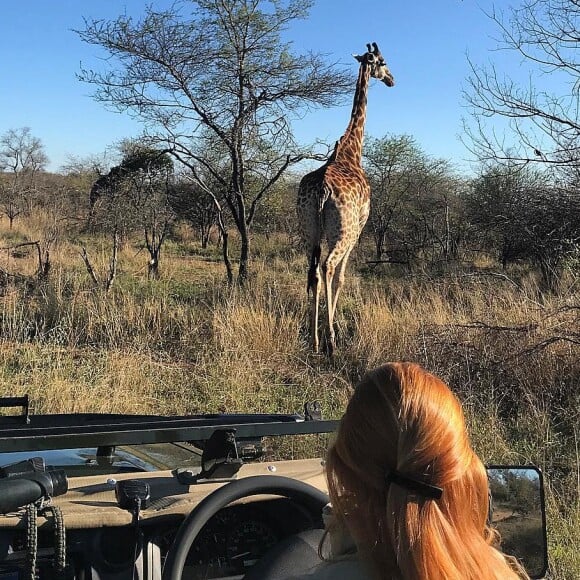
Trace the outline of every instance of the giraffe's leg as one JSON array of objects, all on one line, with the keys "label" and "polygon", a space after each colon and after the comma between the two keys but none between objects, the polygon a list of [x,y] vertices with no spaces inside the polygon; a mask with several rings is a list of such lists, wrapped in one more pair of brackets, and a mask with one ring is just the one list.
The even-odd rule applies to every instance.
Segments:
[{"label": "giraffe's leg", "polygon": [[335,269],[334,264],[328,259],[324,266],[325,282],[325,289],[327,309],[327,332],[326,336],[327,340],[327,347],[329,356],[332,356],[335,348],[335,336],[333,324],[333,319],[332,304],[333,300],[332,295],[332,285]]},{"label": "giraffe's leg", "polygon": [[334,307],[336,304],[336,300],[334,296],[334,289],[337,285],[335,278],[338,273],[337,269],[341,263],[344,254],[335,248],[329,254],[324,266],[326,298],[327,302],[327,338],[328,354],[332,356],[335,346],[334,315]]},{"label": "giraffe's leg", "polygon": [[312,281],[311,288],[312,292],[311,315],[311,330],[313,353],[319,353],[319,337],[318,328],[319,308],[321,284],[320,266],[317,266]]},{"label": "giraffe's leg", "polygon": [[346,266],[352,249],[351,246],[344,255],[337,268],[333,281],[333,290],[332,315],[332,320],[334,320],[339,295],[344,282]]}]

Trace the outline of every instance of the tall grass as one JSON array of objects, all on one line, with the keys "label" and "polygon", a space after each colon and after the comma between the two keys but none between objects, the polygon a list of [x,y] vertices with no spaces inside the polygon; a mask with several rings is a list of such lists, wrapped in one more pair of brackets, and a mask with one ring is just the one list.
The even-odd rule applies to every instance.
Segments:
[{"label": "tall grass", "polygon": [[[234,290],[225,287],[222,266],[206,254],[196,258],[194,246],[172,243],[163,256],[161,281],[147,281],[143,255],[130,244],[120,253],[120,272],[111,293],[92,288],[75,245],[60,244],[49,281],[37,286],[7,285],[3,290],[0,309],[0,395],[31,394],[37,412],[146,412],[174,414],[212,412],[300,412],[305,401],[319,400],[326,417],[340,417],[355,383],[366,370],[389,360],[415,360],[447,381],[462,400],[475,447],[485,462],[535,463],[547,474],[551,571],[553,579],[580,578],[580,469],[579,454],[580,364],[578,360],[579,290],[574,278],[563,280],[560,295],[542,296],[530,274],[520,272],[516,279],[484,270],[430,277],[424,273],[400,277],[384,272],[350,271],[337,316],[338,350],[334,360],[311,354],[308,344],[308,323],[304,257],[286,248],[278,255],[272,240],[259,251],[247,288]],[[5,256],[2,268],[31,275],[34,271],[34,255]],[[106,244],[94,242],[95,266],[103,272],[107,266]],[[287,445],[291,453],[299,453],[294,442]],[[311,450],[319,444],[310,442],[301,448]]]}]

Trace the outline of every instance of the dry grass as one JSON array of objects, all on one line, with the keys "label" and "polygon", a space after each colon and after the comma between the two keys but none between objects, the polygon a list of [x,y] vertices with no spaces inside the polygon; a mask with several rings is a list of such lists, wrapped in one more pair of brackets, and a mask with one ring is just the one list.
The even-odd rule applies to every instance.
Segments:
[{"label": "dry grass", "polygon": [[[191,241],[183,238],[181,243],[171,242],[161,260],[162,280],[146,281],[145,255],[130,244],[120,253],[118,278],[111,294],[92,289],[75,245],[63,243],[53,253],[54,264],[49,282],[33,290],[6,286],[0,309],[0,395],[31,394],[37,412],[97,411],[181,414],[203,412],[300,412],[305,401],[320,400],[326,417],[340,417],[354,384],[365,370],[389,360],[415,360],[447,381],[463,401],[475,447],[486,462],[536,463],[545,470],[549,484],[549,534],[553,579],[580,578],[577,540],[580,535],[580,506],[578,438],[580,364],[578,360],[579,294],[573,279],[563,281],[560,295],[541,296],[531,275],[521,274],[513,279],[495,275],[487,268],[435,278],[422,274],[404,278],[373,272],[350,273],[338,316],[338,353],[333,361],[309,353],[304,258],[286,248],[277,254],[275,240],[261,246],[247,289],[233,291],[224,286],[224,270],[214,249],[200,257]],[[32,253],[6,254],[0,255],[0,268],[29,275],[34,272],[35,258]],[[87,247],[99,273],[107,269],[108,241],[87,240]],[[34,229],[0,232],[2,247],[17,239],[32,239]],[[319,442],[309,442],[302,449],[315,450]],[[286,444],[290,453],[299,453],[293,442]]]}]

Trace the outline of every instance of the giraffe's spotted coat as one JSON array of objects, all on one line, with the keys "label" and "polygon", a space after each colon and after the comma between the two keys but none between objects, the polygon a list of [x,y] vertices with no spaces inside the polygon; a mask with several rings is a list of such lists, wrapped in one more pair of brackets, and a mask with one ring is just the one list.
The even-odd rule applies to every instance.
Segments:
[{"label": "giraffe's spotted coat", "polygon": [[313,349],[316,353],[319,347],[318,330],[318,319],[321,275],[320,264],[322,242],[326,240],[328,252],[322,263],[325,278],[328,318],[328,347],[331,354],[334,348],[334,336],[333,319],[349,256],[356,244],[369,215],[370,207],[370,187],[362,166],[362,148],[369,82],[371,76],[380,80],[388,86],[394,86],[394,80],[377,46],[373,42],[373,49],[369,44],[366,55],[354,57],[360,62],[359,72],[350,122],[344,134],[336,144],[333,154],[323,166],[303,177],[300,184],[297,201],[297,212],[310,262],[307,287],[312,290],[311,328]]}]

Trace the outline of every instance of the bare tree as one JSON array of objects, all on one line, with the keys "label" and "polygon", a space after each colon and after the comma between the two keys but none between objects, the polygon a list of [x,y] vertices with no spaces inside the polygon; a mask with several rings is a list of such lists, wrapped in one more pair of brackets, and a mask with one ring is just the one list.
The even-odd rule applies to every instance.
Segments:
[{"label": "bare tree", "polygon": [[188,222],[198,236],[203,250],[209,246],[210,236],[213,228],[217,227],[217,210],[211,197],[201,190],[197,184],[184,182],[177,182],[172,189],[170,193],[170,201],[171,205],[178,217]]},{"label": "bare tree", "polygon": [[0,137],[0,171],[5,173],[0,180],[0,211],[7,216],[11,229],[15,219],[30,208],[31,201],[30,197],[34,191],[37,173],[43,170],[48,162],[41,140],[33,136],[29,127],[18,129],[11,129]]},{"label": "bare tree", "polygon": [[143,232],[145,245],[149,253],[148,272],[148,277],[155,279],[159,277],[159,263],[162,247],[167,238],[176,215],[170,205],[169,194],[172,187],[174,170],[173,161],[166,151],[161,151],[144,145],[136,141],[128,140],[121,145],[124,155],[121,165],[123,169],[123,184],[131,205],[136,215],[135,227]]},{"label": "bare tree", "polygon": [[93,224],[99,223],[108,227],[118,236],[127,235],[132,231],[141,230],[144,236],[144,242],[149,254],[148,271],[148,278],[158,278],[161,249],[166,240],[175,217],[169,198],[173,180],[173,161],[166,151],[160,151],[134,140],[124,140],[119,146],[123,156],[120,164],[113,167],[108,173],[101,176],[94,183],[90,193],[91,219]]},{"label": "bare tree", "polygon": [[541,175],[535,172],[521,169],[514,165],[501,164],[482,168],[481,174],[474,180],[465,197],[466,208],[469,220],[474,227],[481,249],[496,254],[504,269],[511,263],[524,257],[526,251],[523,222],[524,218],[524,209],[529,202],[531,190],[538,188],[541,181]]},{"label": "bare tree", "polygon": [[[493,11],[487,15],[496,23],[499,33],[498,48],[514,52],[523,58],[531,79],[522,87],[510,78],[509,71],[502,72],[494,66],[481,66],[471,62],[471,73],[464,96],[472,114],[473,123],[465,123],[467,135],[466,144],[479,159],[485,161],[516,161],[521,163],[538,162],[558,167],[577,164],[580,160],[580,100],[580,66],[578,51],[580,47],[580,2],[576,0],[526,0],[517,8],[513,8],[507,13]],[[560,94],[553,94],[541,85],[549,78],[558,79],[560,86],[570,86],[569,90],[563,89]],[[500,132],[492,120],[499,115],[507,120],[510,136]]]},{"label": "bare tree", "polygon": [[562,267],[568,258],[573,256],[580,244],[580,201],[575,184],[568,186],[559,180],[555,183],[550,180],[550,173],[501,164],[483,168],[482,174],[474,180],[473,187],[466,197],[467,212],[471,222],[481,233],[485,248],[497,253],[504,267],[518,260],[526,260],[539,270],[544,288],[553,291],[557,286]]},{"label": "bare tree", "polygon": [[399,210],[406,200],[413,182],[412,178],[424,156],[411,136],[402,135],[400,136],[388,136],[378,139],[368,139],[365,144],[364,151],[364,165],[372,188],[371,211],[366,229],[372,233],[375,245],[375,259],[381,262],[387,249],[388,239],[392,222]]},{"label": "bare tree", "polygon": [[409,265],[420,257],[447,261],[456,256],[461,230],[459,220],[459,204],[457,198],[457,186],[448,163],[444,160],[431,158],[422,151],[413,138],[407,135],[371,139],[365,147],[364,158],[365,167],[373,189],[371,212],[366,229],[372,234],[375,245],[375,262],[403,262]]},{"label": "bare tree", "polygon": [[[77,32],[85,42],[103,47],[112,57],[104,62],[109,68],[103,72],[83,69],[78,78],[96,87],[95,98],[122,111],[130,110],[148,124],[151,139],[162,141],[190,170],[191,179],[213,195],[216,206],[227,206],[241,238],[238,277],[241,283],[247,278],[250,259],[250,231],[256,208],[288,168],[310,155],[310,151],[298,147],[292,136],[291,120],[313,106],[331,106],[351,90],[352,80],[349,74],[328,63],[323,55],[312,53],[298,55],[293,53],[291,44],[282,40],[281,35],[292,21],[306,17],[312,0],[198,0],[178,2],[164,12],[148,8],[140,22],[123,15],[113,21],[94,20],[85,22],[85,29]],[[222,157],[217,167],[200,142],[209,140],[213,147],[218,146],[224,151],[226,163],[225,172]],[[219,193],[202,182],[206,174],[219,183]],[[261,179],[251,179],[252,172]]]}]

